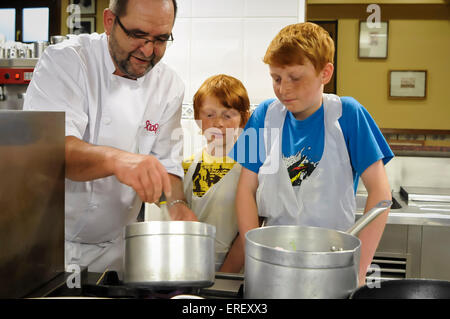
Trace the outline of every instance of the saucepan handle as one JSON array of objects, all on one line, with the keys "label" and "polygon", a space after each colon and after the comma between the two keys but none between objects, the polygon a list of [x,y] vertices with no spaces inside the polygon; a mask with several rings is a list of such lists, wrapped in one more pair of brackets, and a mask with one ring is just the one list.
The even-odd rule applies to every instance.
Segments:
[{"label": "saucepan handle", "polygon": [[351,228],[347,230],[347,233],[354,236],[356,235],[371,222],[378,216],[383,212],[391,207],[393,201],[389,200],[383,200],[378,203],[370,210],[361,217]]}]

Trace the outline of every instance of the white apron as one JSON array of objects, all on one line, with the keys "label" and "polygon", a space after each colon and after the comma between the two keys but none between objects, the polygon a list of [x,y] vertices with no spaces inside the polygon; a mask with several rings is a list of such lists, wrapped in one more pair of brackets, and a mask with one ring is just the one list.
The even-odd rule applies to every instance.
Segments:
[{"label": "white apron", "polygon": [[265,128],[277,133],[269,139],[265,137],[266,159],[259,171],[258,178],[259,184],[256,195],[256,199],[259,215],[266,218],[266,225],[294,225],[324,227],[339,230],[346,230],[354,224],[356,207],[353,185],[353,178],[352,169],[344,137],[338,121],[342,113],[342,105],[339,97],[331,94],[323,94],[324,118],[324,148],[322,157],[318,165],[309,177],[302,181],[301,186],[297,190],[292,186],[288,172],[282,160],[282,133],[287,110],[277,99],[269,106],[265,119]]},{"label": "white apron", "polygon": [[184,192],[191,209],[196,215],[200,222],[207,223],[216,226],[215,253],[215,259],[216,271],[218,271],[223,263],[232,243],[238,232],[237,218],[235,211],[235,203],[236,189],[241,170],[241,164],[235,163],[232,169],[215,184],[201,197],[196,196],[193,192],[193,186],[192,177],[199,161],[201,160],[202,152],[196,155],[185,176],[184,181]]},{"label": "white apron", "polygon": [[[67,230],[65,245],[65,260],[66,266],[74,264],[88,267],[89,271],[102,273],[107,269],[117,271],[119,278],[122,278],[124,249],[123,227],[117,227],[117,225],[126,225],[134,221],[139,212],[142,202],[134,189],[127,185],[118,183],[115,176],[93,180],[88,184],[97,191],[91,194],[90,202],[95,204],[89,204],[83,217],[71,228],[71,232],[80,234],[75,238],[67,238]],[[133,142],[128,151],[138,154],[149,155],[156,140],[156,134],[148,133],[145,128],[145,119],[150,118],[150,114],[155,111],[148,106],[143,115],[135,115],[143,119],[137,121],[141,124],[137,128]],[[105,120],[114,117],[106,108],[102,108],[102,119],[94,135],[93,145],[108,145],[107,140],[112,137],[120,142],[125,143],[117,132],[120,128],[112,126]],[[73,210],[79,210],[83,202],[72,200],[78,195],[73,190],[73,185],[78,186],[79,184],[66,180],[66,189],[71,189],[71,193],[66,193],[66,205],[74,204]],[[123,87],[124,78],[115,77],[115,84]],[[110,217],[104,221],[101,214],[106,214]],[[104,234],[98,242],[98,232]],[[87,228],[86,225],[92,225],[97,229]],[[119,117],[124,115],[114,114]],[[115,233],[110,230],[115,228]],[[87,239],[90,241],[82,241]]]},{"label": "white apron", "polygon": [[68,268],[71,265],[88,266],[88,271],[102,273],[107,269],[117,271],[119,278],[122,279],[123,258],[124,248],[124,241],[122,236],[112,241],[95,244],[87,244],[65,241],[65,263]]}]

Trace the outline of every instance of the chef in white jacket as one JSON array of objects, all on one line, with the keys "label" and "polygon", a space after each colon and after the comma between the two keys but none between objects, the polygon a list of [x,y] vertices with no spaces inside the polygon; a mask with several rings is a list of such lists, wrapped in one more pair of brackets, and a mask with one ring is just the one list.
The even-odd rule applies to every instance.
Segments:
[{"label": "chef in white jacket", "polygon": [[158,201],[162,193],[166,195],[171,217],[175,220],[198,220],[186,205],[182,185],[183,171],[181,165],[182,141],[172,137],[172,132],[180,127],[181,108],[184,92],[184,84],[174,71],[160,61],[168,45],[173,39],[172,30],[176,13],[176,0],[112,0],[103,14],[105,33],[76,36],[59,44],[47,48],[36,66],[33,78],[28,88],[24,105],[24,110],[62,111],[66,112],[66,129],[65,258],[66,266],[73,265],[88,266],[89,271],[102,272],[106,269],[121,271],[123,260],[123,229],[126,224],[135,221],[143,201],[152,203]]}]

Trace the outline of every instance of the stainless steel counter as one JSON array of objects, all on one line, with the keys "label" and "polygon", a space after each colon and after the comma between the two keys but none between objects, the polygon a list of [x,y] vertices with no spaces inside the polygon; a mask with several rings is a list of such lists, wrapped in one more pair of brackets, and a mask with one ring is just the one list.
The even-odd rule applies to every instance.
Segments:
[{"label": "stainless steel counter", "polygon": [[[450,226],[450,204],[443,202],[409,202],[409,204],[401,197],[399,192],[394,192],[393,196],[402,207],[398,209],[391,209],[388,216],[387,224],[402,225],[417,225],[422,226],[426,225],[431,226]],[[367,198],[367,194],[357,193],[357,208],[356,219],[362,216],[364,210],[365,200]]]}]

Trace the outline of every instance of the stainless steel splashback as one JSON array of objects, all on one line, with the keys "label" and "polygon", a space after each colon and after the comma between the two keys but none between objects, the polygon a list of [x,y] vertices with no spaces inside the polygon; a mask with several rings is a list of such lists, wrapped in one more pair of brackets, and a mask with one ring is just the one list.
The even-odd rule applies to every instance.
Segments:
[{"label": "stainless steel splashback", "polygon": [[22,297],[63,271],[64,271],[64,176],[65,172],[64,149],[65,124],[63,112],[0,111],[0,282],[0,298],[15,298]]},{"label": "stainless steel splashback", "polygon": [[[442,157],[418,157],[396,156],[386,166],[386,171],[391,188],[394,192],[398,192],[403,185],[425,187],[429,187],[450,188],[450,158]],[[361,180],[360,179],[358,186],[358,191],[365,192],[366,190]]]}]

